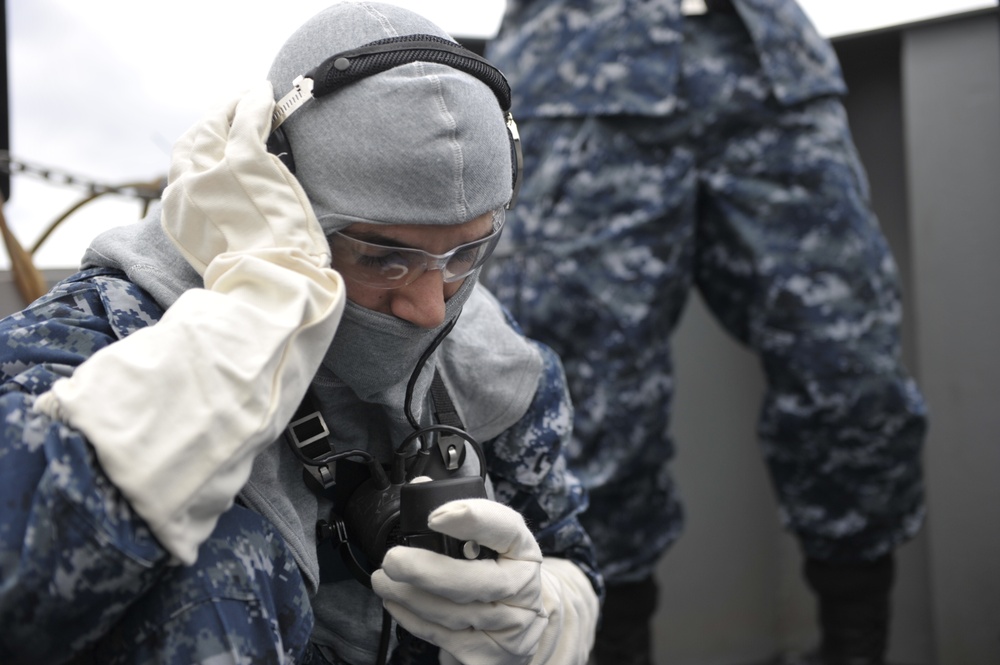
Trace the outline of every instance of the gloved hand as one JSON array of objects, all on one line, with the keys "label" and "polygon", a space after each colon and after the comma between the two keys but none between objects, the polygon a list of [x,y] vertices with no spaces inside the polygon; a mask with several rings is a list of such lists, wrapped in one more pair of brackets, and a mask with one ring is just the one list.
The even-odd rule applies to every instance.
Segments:
[{"label": "gloved hand", "polygon": [[329,246],[301,185],[277,157],[265,149],[271,123],[270,111],[274,106],[271,83],[264,81],[233,103],[196,124],[178,140],[173,149],[167,188],[164,192],[162,226],[195,270],[206,278],[206,287],[210,288],[206,266],[225,258],[230,253],[260,252],[270,258],[282,255],[281,262],[306,260],[318,267],[329,266]]},{"label": "gloved hand", "polygon": [[496,560],[458,560],[428,550],[399,546],[389,549],[381,568],[372,575],[373,587],[397,622],[412,634],[436,645],[465,665],[506,665],[510,664],[583,665],[591,649],[598,613],[598,598],[584,573],[568,559],[545,558],[519,512],[487,499],[464,499],[447,503],[432,511],[427,524],[434,530],[462,540],[473,540],[500,553]]},{"label": "gloved hand", "polygon": [[176,144],[161,216],[164,228],[194,268],[204,275],[205,288],[185,291],[158,322],[100,350],[36,400],[34,409],[80,430],[92,444],[104,470],[165,547],[184,563],[194,562],[198,548],[248,479],[253,460],[262,447],[276,440],[293,415],[337,329],[344,306],[345,292],[341,277],[329,267],[329,249],[312,209],[296,180],[264,147],[274,103],[270,84],[265,82],[193,126]]}]

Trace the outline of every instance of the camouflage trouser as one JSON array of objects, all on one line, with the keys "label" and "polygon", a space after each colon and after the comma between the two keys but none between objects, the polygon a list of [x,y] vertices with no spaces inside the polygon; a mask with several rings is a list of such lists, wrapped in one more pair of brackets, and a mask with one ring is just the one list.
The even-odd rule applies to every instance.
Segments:
[{"label": "camouflage trouser", "polygon": [[900,363],[899,332],[901,309],[897,269],[869,206],[868,186],[839,99],[818,98],[787,108],[774,101],[745,33],[735,17],[714,16],[697,23],[685,37],[680,107],[669,117],[605,117],[519,120],[525,155],[525,182],[486,280],[530,335],[553,347],[564,360],[576,409],[572,464],[591,492],[591,508],[583,517],[610,582],[643,578],[681,531],[682,512],[668,466],[674,452],[668,414],[674,391],[669,341],[693,285],[723,327],[759,355],[768,384],[757,430],[785,520],[809,556],[834,561],[866,560],[885,553],[918,531],[924,513],[920,454],[925,428],[925,408],[920,393]]}]

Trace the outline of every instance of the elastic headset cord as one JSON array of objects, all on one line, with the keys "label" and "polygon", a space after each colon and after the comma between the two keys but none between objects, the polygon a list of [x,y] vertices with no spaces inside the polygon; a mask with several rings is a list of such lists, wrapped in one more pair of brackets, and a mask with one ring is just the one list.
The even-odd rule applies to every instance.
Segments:
[{"label": "elastic headset cord", "polygon": [[[408,421],[414,430],[413,434],[404,441],[405,443],[418,436],[420,432],[420,427],[413,414],[411,404],[416,383],[423,368],[429,358],[447,335],[452,330],[458,319],[457,314],[435,338],[430,345],[419,358],[408,382],[404,402],[404,411]],[[375,665],[383,665],[387,662],[391,633],[392,617],[387,610],[383,607],[379,646]]]},{"label": "elastic headset cord", "polygon": [[308,466],[321,467],[325,466],[332,462],[352,456],[360,457],[366,463],[371,463],[373,459],[372,455],[366,451],[359,449],[355,449],[339,452],[330,452],[316,458],[310,458],[303,454],[294,443],[285,436],[287,442],[293,453],[300,463]]},{"label": "elastic headset cord", "polygon": [[382,623],[380,633],[379,644],[376,661],[376,665],[385,665],[387,661],[389,648],[391,638],[392,616],[384,606],[382,609]]},{"label": "elastic headset cord", "polygon": [[[420,357],[408,382],[404,406],[406,416],[414,432],[404,440],[397,450],[397,455],[401,455],[404,447],[414,439],[425,433],[437,431],[455,435],[462,439],[470,444],[477,456],[480,464],[480,475],[485,482],[486,476],[486,462],[484,453],[478,441],[473,438],[471,434],[460,429],[445,425],[433,425],[422,429],[412,413],[412,403],[415,386],[421,372],[428,359],[456,324],[461,312],[456,315],[436,337],[428,348]],[[424,452],[425,447],[421,441],[420,452]]]},{"label": "elastic headset cord", "polygon": [[[421,434],[421,429],[412,411],[412,401],[416,383],[428,359],[454,327],[461,312],[460,310],[446,325],[420,357],[412,373],[407,385],[404,403],[404,411],[407,419],[414,431],[412,435],[403,440],[404,445]],[[377,657],[376,665],[385,665],[388,655],[392,618],[387,610],[383,607],[382,623],[379,648]],[[421,449],[425,448],[421,442]]]},{"label": "elastic headset cord", "polygon": [[456,324],[461,313],[461,309],[453,319],[448,322],[445,327],[436,337],[420,357],[408,382],[406,392],[404,403],[404,409],[406,417],[412,428],[417,431],[421,428],[415,418],[412,411],[412,403],[415,386],[424,366],[429,358],[444,339],[451,331]]}]

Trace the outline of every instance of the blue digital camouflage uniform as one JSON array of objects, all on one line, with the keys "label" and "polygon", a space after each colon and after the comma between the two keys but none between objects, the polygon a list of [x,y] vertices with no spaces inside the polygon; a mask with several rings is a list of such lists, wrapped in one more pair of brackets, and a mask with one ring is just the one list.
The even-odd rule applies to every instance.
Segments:
[{"label": "blue digital camouflage uniform", "polygon": [[669,340],[693,286],[726,330],[758,353],[768,382],[757,431],[785,521],[809,556],[838,563],[875,559],[918,532],[924,513],[920,452],[927,422],[923,398],[900,362],[900,290],[896,266],[870,208],[868,187],[839,97],[846,91],[834,53],[792,0],[736,0],[700,17],[682,16],[679,0],[509,0],[500,32],[486,54],[510,79],[524,152],[524,185],[485,281],[530,335],[552,347],[564,361],[576,412],[570,462],[590,491],[591,507],[583,517],[609,584],[645,579],[681,530],[684,514],[668,467],[675,451],[668,424],[674,386]]},{"label": "blue digital camouflage uniform", "polygon": [[[150,296],[111,269],[92,269],[65,280],[25,310],[0,321],[0,415],[3,425],[0,461],[0,664],[15,665],[69,663],[150,663],[178,665],[240,663],[328,663],[309,642],[314,620],[305,583],[287,546],[273,526],[256,513],[238,504],[224,514],[192,566],[173,566],[167,553],[101,470],[93,449],[79,433],[32,411],[33,398],[101,348],[158,320],[163,312]],[[526,514],[544,553],[574,560],[591,579],[599,593],[602,588],[590,545],[575,516],[587,503],[580,484],[566,473],[560,447],[569,434],[572,414],[559,361],[543,348],[544,370],[533,402],[518,424],[483,446],[497,498]],[[397,651],[390,662],[401,665],[437,661],[436,649],[403,640],[408,656]]]}]

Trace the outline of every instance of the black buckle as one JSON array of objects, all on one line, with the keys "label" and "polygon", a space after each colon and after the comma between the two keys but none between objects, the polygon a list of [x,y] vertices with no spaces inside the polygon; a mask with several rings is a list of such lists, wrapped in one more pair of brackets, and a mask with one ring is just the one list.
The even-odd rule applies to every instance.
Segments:
[{"label": "black buckle", "polygon": [[340,518],[335,518],[332,523],[322,519],[318,520],[316,527],[316,535],[318,543],[331,539],[338,545],[348,542],[348,536],[345,523]]}]

